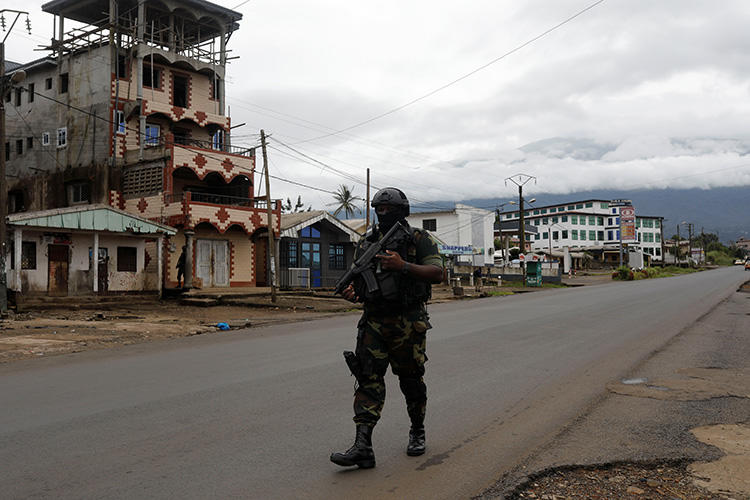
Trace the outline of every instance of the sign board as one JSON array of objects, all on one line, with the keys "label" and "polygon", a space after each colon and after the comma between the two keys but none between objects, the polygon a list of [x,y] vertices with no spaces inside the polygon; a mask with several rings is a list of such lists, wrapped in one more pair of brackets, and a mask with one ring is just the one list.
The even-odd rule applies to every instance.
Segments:
[{"label": "sign board", "polygon": [[631,200],[623,199],[614,199],[609,202],[609,207],[613,207],[628,206],[632,205],[632,201]]},{"label": "sign board", "polygon": [[439,244],[438,249],[439,253],[443,255],[474,255],[474,248],[471,246],[449,245],[445,245]]},{"label": "sign board", "polygon": [[621,241],[628,242],[637,241],[635,209],[631,205],[620,207],[620,221]]}]

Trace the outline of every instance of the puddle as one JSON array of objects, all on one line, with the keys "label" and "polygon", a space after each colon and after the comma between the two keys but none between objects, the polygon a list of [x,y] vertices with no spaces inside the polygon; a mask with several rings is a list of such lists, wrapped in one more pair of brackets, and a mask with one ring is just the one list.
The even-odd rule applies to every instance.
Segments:
[{"label": "puddle", "polygon": [[620,382],[626,385],[631,385],[644,384],[649,380],[646,378],[635,378],[631,379],[624,379]]}]

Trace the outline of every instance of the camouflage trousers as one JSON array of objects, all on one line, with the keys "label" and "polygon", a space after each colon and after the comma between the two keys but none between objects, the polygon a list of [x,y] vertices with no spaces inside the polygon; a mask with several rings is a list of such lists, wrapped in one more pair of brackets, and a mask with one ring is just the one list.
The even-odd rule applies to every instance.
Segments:
[{"label": "camouflage trousers", "polygon": [[430,326],[428,314],[422,305],[415,309],[381,314],[365,310],[359,322],[356,352],[362,366],[363,380],[358,384],[354,397],[354,423],[374,426],[379,419],[385,401],[386,391],[384,376],[390,363],[392,371],[399,379],[399,384],[406,401],[408,414],[413,424],[422,425],[425,417],[427,396],[426,386],[423,379],[426,356],[426,333]]}]

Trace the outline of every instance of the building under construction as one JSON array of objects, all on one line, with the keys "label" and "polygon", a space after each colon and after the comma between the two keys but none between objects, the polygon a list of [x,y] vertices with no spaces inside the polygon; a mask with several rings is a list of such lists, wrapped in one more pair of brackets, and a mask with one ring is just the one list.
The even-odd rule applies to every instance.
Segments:
[{"label": "building under construction", "polygon": [[[155,256],[163,254],[160,286],[177,286],[177,260],[185,245],[187,284],[201,287],[258,286],[267,284],[267,243],[268,220],[266,200],[255,197],[255,150],[231,145],[231,121],[225,111],[225,74],[230,52],[227,46],[243,15],[203,0],[54,0],[41,8],[55,17],[54,30],[47,57],[11,68],[25,70],[27,79],[6,99],[9,212],[38,211],[90,204],[103,204],[177,230],[168,240],[149,239],[136,259],[140,270],[159,265]],[[88,269],[102,268],[98,276],[65,281],[70,294],[98,291],[123,289],[115,249],[98,249],[88,260],[107,260],[104,267],[88,262]],[[51,267],[44,240],[37,247],[36,265]],[[17,289],[33,293],[49,292],[19,276]],[[281,204],[273,203],[271,227],[279,235]],[[69,260],[68,273],[75,272],[71,248],[66,254],[56,247],[55,258]]]}]

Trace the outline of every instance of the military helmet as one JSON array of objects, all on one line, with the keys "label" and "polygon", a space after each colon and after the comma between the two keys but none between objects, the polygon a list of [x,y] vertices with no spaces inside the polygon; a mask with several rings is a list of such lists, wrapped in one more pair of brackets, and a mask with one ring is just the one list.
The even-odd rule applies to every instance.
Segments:
[{"label": "military helmet", "polygon": [[387,188],[380,189],[374,196],[371,203],[372,208],[381,205],[392,205],[400,208],[404,217],[408,216],[410,212],[409,202],[405,194],[399,189],[392,187],[385,187]]}]

